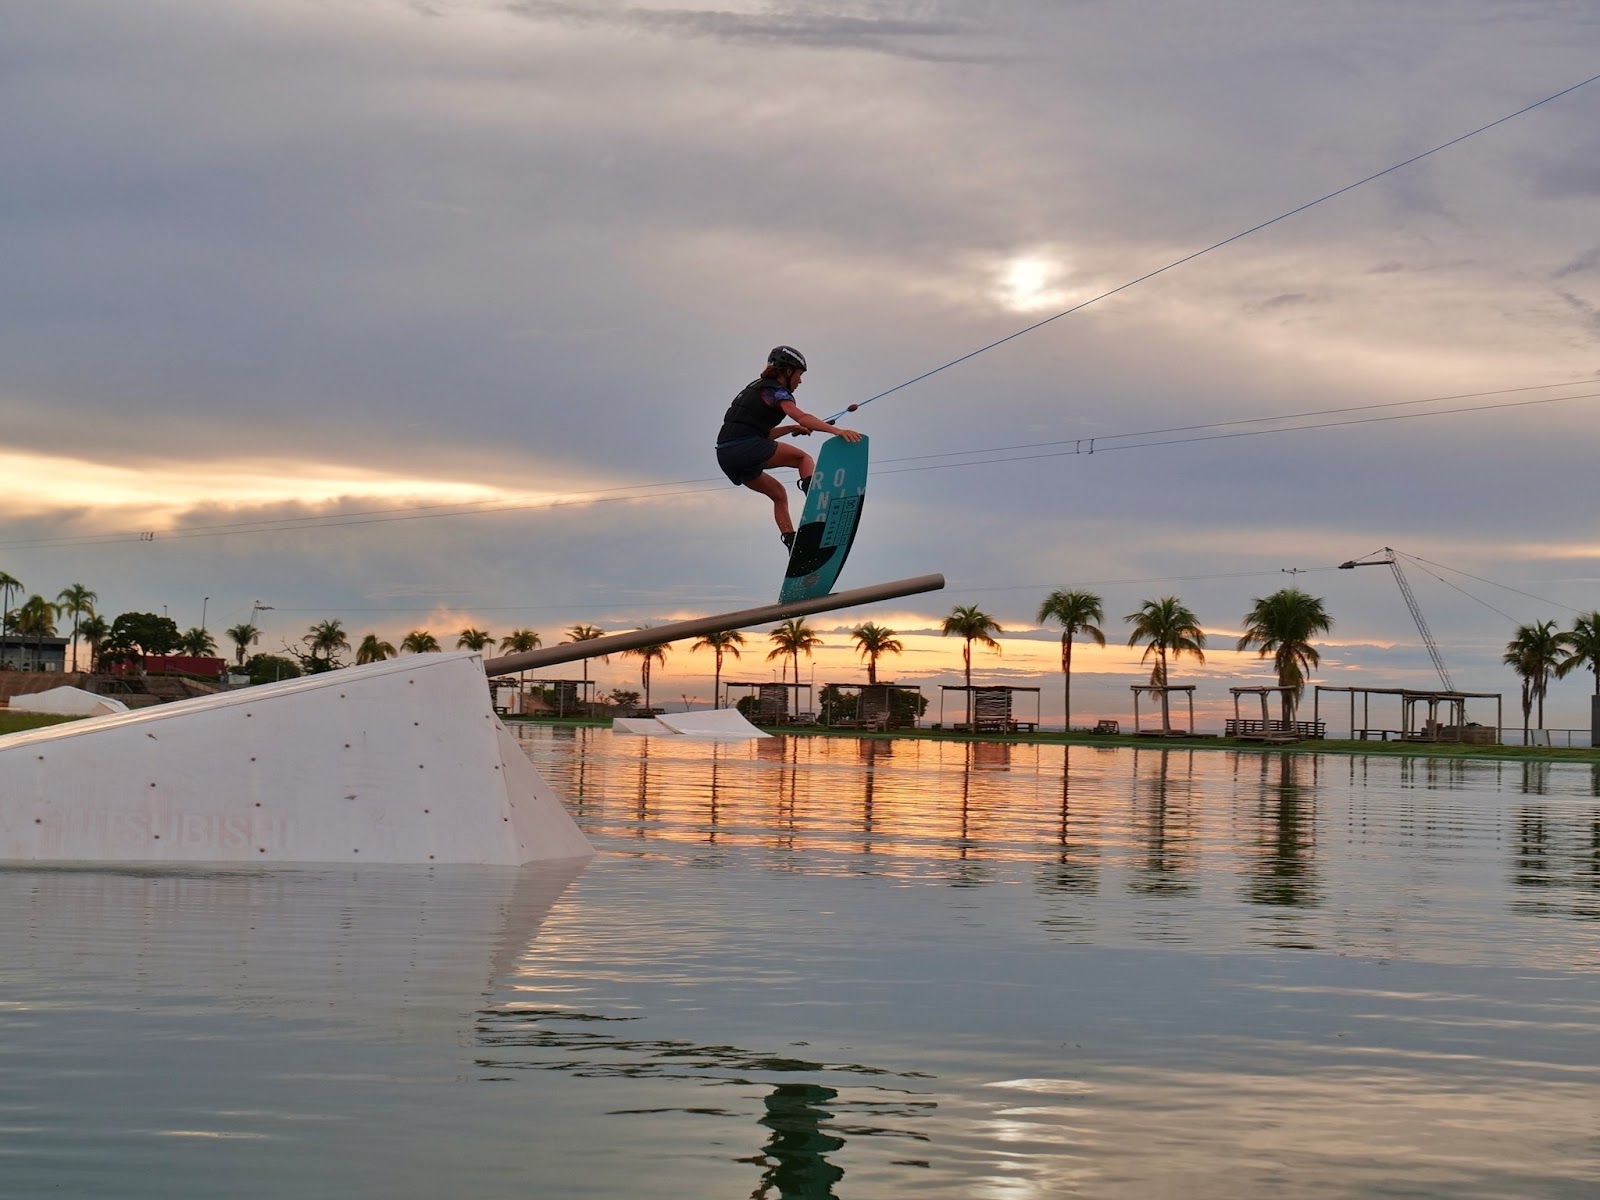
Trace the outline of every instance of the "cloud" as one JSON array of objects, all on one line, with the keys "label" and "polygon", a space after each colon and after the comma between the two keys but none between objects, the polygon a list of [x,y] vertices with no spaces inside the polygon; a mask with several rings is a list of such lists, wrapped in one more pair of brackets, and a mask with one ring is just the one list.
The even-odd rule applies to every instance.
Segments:
[{"label": "cloud", "polygon": [[[853,416],[873,438],[875,478],[846,585],[943,570],[950,591],[893,609],[903,628],[926,630],[954,603],[980,602],[1027,626],[1044,590],[1097,579],[1118,616],[1156,589],[1177,592],[1220,629],[1285,575],[1393,544],[1542,596],[1592,609],[1592,469],[1600,427],[1592,401],[1069,456],[1045,444],[1577,379],[1594,375],[1593,97],[1581,91],[1405,171],[1288,219],[1017,338],[1010,334],[1579,79],[1600,45],[1595,23],[1484,2],[1426,15],[1391,7],[1018,5],[568,5],[168,2],[149,12],[61,1],[9,17],[0,123],[12,186],[0,214],[0,445],[14,494],[0,520],[0,567],[44,590],[87,581],[115,608],[222,609],[243,620],[259,597],[282,623],[343,614],[397,635],[433,614],[486,625],[635,624],[770,599],[780,554],[764,502],[717,479],[709,443],[722,409],[775,342],[800,344],[816,364],[799,396],[826,414],[996,343]],[[1391,670],[1367,645],[1406,645],[1408,617],[1390,582],[1319,575],[1352,646],[1350,672]],[[1464,675],[1496,681],[1504,619],[1425,577],[1418,594]],[[460,501],[506,511],[228,534],[202,525]],[[154,528],[205,536],[91,544],[85,533]],[[984,466],[950,465],[962,450],[1015,446]],[[941,639],[918,653],[932,679],[951,659]],[[1500,604],[1521,621],[1546,610],[1527,598]]]}]

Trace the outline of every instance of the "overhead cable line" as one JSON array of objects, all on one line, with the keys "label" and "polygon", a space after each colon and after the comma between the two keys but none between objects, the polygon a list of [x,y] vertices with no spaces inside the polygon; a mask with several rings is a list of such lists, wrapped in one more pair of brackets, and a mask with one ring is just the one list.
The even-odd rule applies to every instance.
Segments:
[{"label": "overhead cable line", "polygon": [[[1557,383],[1523,386],[1405,401],[1395,401],[1286,414],[1272,415],[1149,430],[1140,432],[1054,440],[905,457],[884,460],[884,465],[983,454],[997,454],[1012,451],[1070,445],[1092,448],[1080,452],[1088,453],[1137,447],[1118,447],[1104,444],[1173,433],[1194,432],[1357,412],[1365,412],[1488,397],[1555,388],[1586,386],[1600,381],[1595,378]],[[1470,406],[1465,408],[1436,411],[1455,413],[1490,409],[1498,406]],[[1319,428],[1325,426],[1295,426],[1287,428]],[[1584,396],[1550,398],[1553,399],[1589,398]],[[1420,416],[1437,415],[1425,412],[1410,415]],[[1278,432],[1283,430],[1257,430],[1252,432]],[[1353,421],[1333,424],[1365,423]],[[1172,442],[1150,443],[1164,445]]]},{"label": "overhead cable line", "polygon": [[[1406,554],[1407,558],[1416,562],[1420,565],[1425,564],[1458,574],[1478,581],[1531,599],[1576,613],[1581,613],[1585,610],[1557,601],[1536,595],[1518,588],[1479,576],[1466,571],[1414,555]],[[1439,578],[1436,574],[1434,578]],[[1449,582],[1444,580],[1440,582]]]},{"label": "overhead cable line", "polygon": [[[1106,438],[1084,438],[1074,443],[1074,448],[1040,453],[1014,454],[965,462],[950,462],[880,470],[879,474],[892,474],[1076,456],[1088,457],[1094,454],[1235,439],[1263,435],[1316,430],[1373,423],[1380,423],[1548,404],[1569,400],[1600,398],[1600,392],[1571,396],[1553,397],[1416,413],[1360,418],[1351,420],[1222,433],[1121,445],[1104,446],[1100,444]],[[980,455],[986,451],[972,451]],[[1049,445],[1065,445],[1059,442]]]},{"label": "overhead cable line", "polygon": [[1434,578],[1440,582],[1509,621],[1515,622],[1515,618],[1456,584],[1446,579],[1421,561],[1410,555],[1397,551],[1396,554],[1407,559],[1413,566]]},{"label": "overhead cable line", "polygon": [[1424,151],[1202,248],[987,344],[852,405],[827,419],[832,422],[877,400],[904,389],[1088,307],[1362,186],[1416,163],[1600,80],[1597,74]]}]

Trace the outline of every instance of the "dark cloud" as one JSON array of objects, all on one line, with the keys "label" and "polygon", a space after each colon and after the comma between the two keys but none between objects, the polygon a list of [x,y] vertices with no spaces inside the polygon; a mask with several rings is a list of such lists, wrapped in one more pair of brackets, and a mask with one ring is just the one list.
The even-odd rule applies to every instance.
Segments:
[{"label": "dark cloud", "polygon": [[600,27],[679,38],[704,39],[748,45],[825,50],[860,50],[919,61],[954,63],[994,62],[1012,56],[981,48],[992,32],[989,24],[964,15],[960,7],[924,3],[843,7],[818,4],[789,6],[775,5],[760,13],[743,13],[724,10],[644,8],[615,4],[575,4],[541,0],[514,0],[505,10],[528,19],[587,27]]}]

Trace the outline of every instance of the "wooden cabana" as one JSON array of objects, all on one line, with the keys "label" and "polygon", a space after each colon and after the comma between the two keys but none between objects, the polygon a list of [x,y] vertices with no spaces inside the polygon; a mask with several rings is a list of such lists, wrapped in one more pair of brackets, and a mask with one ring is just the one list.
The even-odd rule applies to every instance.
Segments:
[{"label": "wooden cabana", "polygon": [[[495,702],[497,710],[526,715],[539,711],[532,704],[531,689],[542,689],[548,693],[548,698],[544,703],[555,716],[582,715],[592,711],[592,690],[595,681],[584,679],[555,679],[535,677],[524,682],[511,675],[493,677],[491,684],[497,698]],[[508,688],[515,703],[502,705],[501,697]]]},{"label": "wooden cabana", "polygon": [[[1129,686],[1133,694],[1134,706],[1135,734],[1143,736],[1189,736],[1194,726],[1193,694],[1197,685],[1161,685],[1146,684]],[[1158,697],[1164,702],[1174,692],[1185,693],[1188,702],[1189,724],[1188,729],[1178,730],[1169,728],[1146,731],[1142,730],[1140,722],[1139,697],[1143,692]]]},{"label": "wooden cabana", "polygon": [[[756,711],[751,719],[757,725],[809,724],[816,718],[811,706],[812,684],[768,681],[723,681],[723,703],[717,707],[731,707],[733,689],[750,689],[757,698]],[[803,688],[806,696],[806,706],[801,708],[800,693]]]},{"label": "wooden cabana", "polygon": [[[1286,695],[1292,695],[1297,689],[1280,685],[1248,685],[1230,687],[1234,705],[1234,718],[1225,722],[1224,735],[1242,740],[1269,743],[1288,743],[1308,738],[1318,739],[1324,736],[1324,723],[1320,721],[1287,721],[1271,718],[1268,699],[1275,694],[1281,699]],[[1241,696],[1259,696],[1261,715],[1259,719],[1243,718],[1240,712]]]},{"label": "wooden cabana", "polygon": [[[917,727],[919,715],[924,707],[920,685],[879,684],[831,683],[824,685],[824,720],[836,726],[853,726],[870,730],[886,730],[896,728]],[[830,688],[840,699],[842,708],[854,692],[855,705],[853,718],[839,716],[836,707],[830,720],[827,694]],[[897,694],[913,698],[908,705],[900,705],[898,711],[893,699]],[[908,706],[910,714],[908,719],[904,711]]]},{"label": "wooden cabana", "polygon": [[[945,700],[948,692],[970,694],[971,732],[1016,732],[1023,729],[1033,733],[1040,723],[1040,687],[1000,685],[941,685],[939,727],[945,727]],[[1033,693],[1035,697],[1035,714],[1032,720],[1018,720],[1013,715],[1013,696],[1017,692]],[[957,731],[967,730],[968,724],[964,721],[948,726]]]},{"label": "wooden cabana", "polygon": [[[1390,740],[1456,742],[1499,745],[1499,732],[1503,717],[1503,694],[1384,688],[1371,688],[1316,685],[1314,692],[1314,717],[1320,717],[1320,700],[1323,692],[1348,694],[1350,734],[1351,740]],[[1369,710],[1373,695],[1399,697],[1400,707],[1398,726],[1373,725]],[[1467,700],[1491,700],[1496,704],[1496,721],[1492,728],[1466,719]],[[1361,695],[1361,724],[1356,723],[1356,696]],[[1440,707],[1445,707],[1449,720],[1439,720]],[[1427,716],[1418,721],[1418,711],[1425,705]]]}]

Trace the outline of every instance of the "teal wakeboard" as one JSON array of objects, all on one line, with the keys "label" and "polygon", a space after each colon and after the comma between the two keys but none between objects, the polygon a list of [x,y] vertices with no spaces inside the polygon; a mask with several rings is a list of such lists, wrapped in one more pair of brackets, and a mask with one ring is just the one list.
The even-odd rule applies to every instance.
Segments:
[{"label": "teal wakeboard", "polygon": [[780,603],[823,596],[831,592],[848,555],[859,523],[864,499],[868,462],[868,437],[853,443],[832,435],[820,450],[780,593]]}]

